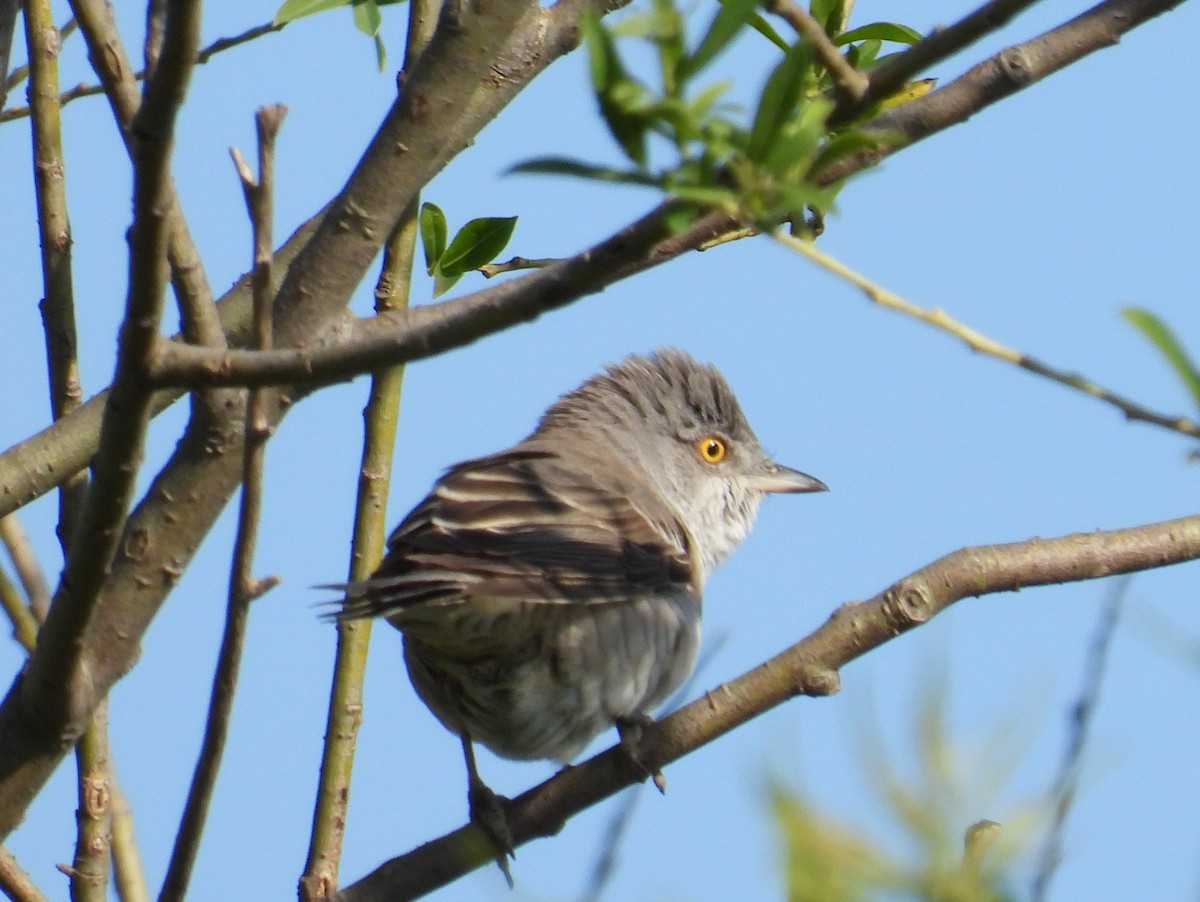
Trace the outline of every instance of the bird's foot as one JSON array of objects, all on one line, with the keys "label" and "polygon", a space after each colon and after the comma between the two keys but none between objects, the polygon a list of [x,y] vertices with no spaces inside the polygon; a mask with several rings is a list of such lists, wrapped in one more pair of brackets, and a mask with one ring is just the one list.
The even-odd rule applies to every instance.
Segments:
[{"label": "bird's foot", "polygon": [[497,852],[496,860],[498,866],[504,875],[510,889],[515,885],[508,862],[509,858],[515,858],[514,841],[507,815],[508,798],[496,793],[480,780],[476,779],[469,784],[468,797],[470,820],[480,828]]},{"label": "bird's foot", "polygon": [[645,778],[650,778],[659,792],[665,794],[666,788],[665,777],[660,769],[651,769],[645,763],[640,751],[640,743],[644,729],[654,723],[654,719],[642,712],[619,717],[615,722],[620,738],[620,745],[629,759]]}]

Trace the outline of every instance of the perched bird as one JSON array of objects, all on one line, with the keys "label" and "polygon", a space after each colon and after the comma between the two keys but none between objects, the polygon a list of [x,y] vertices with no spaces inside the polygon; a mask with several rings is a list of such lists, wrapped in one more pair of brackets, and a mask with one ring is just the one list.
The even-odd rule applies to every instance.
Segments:
[{"label": "perched bird", "polygon": [[445,727],[461,738],[468,770],[471,811],[504,853],[512,850],[500,800],[478,776],[471,743],[479,742],[504,758],[571,761],[593,738],[610,727],[636,728],[693,670],[700,638],[701,592],[707,576],[749,533],[764,494],[824,491],[823,482],[768,459],[722,374],[679,350],[664,349],[647,356],[630,356],[557,400],[546,412],[532,434],[508,450],[452,466],[390,537],[386,557],[370,579],[348,586],[340,618],[384,617],[403,634],[407,669],[418,695]]}]

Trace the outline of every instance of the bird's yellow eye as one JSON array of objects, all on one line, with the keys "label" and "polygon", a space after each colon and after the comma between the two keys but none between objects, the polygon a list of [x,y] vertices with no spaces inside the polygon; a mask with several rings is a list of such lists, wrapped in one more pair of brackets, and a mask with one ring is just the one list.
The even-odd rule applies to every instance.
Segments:
[{"label": "bird's yellow eye", "polygon": [[702,460],[710,464],[717,464],[724,460],[728,451],[725,441],[715,436],[708,436],[697,441],[695,446]]}]

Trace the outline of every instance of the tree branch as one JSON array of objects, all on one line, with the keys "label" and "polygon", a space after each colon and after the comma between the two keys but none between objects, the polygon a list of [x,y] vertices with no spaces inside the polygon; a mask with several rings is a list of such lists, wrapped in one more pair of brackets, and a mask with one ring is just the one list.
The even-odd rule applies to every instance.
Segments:
[{"label": "tree branch", "polygon": [[25,672],[17,680],[0,710],[0,776],[0,818],[6,834],[18,821],[27,801],[28,779],[38,786],[67,748],[78,738],[87,718],[105,694],[95,690],[90,657],[96,652],[82,641],[113,560],[132,498],[150,410],[150,395],[142,375],[157,336],[166,278],[165,251],[167,232],[162,214],[169,186],[168,169],[175,117],[184,95],[199,30],[198,0],[184,0],[172,7],[162,61],[132,128],[139,142],[134,185],[134,222],[130,234],[130,279],[127,308],[119,342],[116,374],[104,415],[92,483],[75,532],[62,579]]},{"label": "tree branch", "polygon": [[[207,64],[212,57],[222,52],[260,37],[283,29],[287,23],[266,23],[246,30],[234,36],[217,39],[198,52],[195,64],[200,65]],[[105,87],[101,84],[86,84],[80,83],[58,95],[59,106],[63,106],[76,99],[105,93]],[[26,117],[32,114],[29,106],[4,107],[0,112],[0,123]],[[147,75],[144,69],[134,73],[134,79],[141,82]],[[0,107],[3,107],[3,96],[0,96]]]},{"label": "tree branch", "polygon": [[[169,239],[167,248],[173,288],[180,311],[182,330],[187,341],[223,348],[225,339],[214,305],[213,295],[171,180],[164,196],[165,216]],[[103,85],[127,149],[132,157],[134,150],[134,121],[142,101],[131,66],[112,18],[112,8],[103,0],[70,0],[88,48],[89,59]]]},{"label": "tree branch", "polygon": [[869,81],[867,76],[849,64],[827,35],[822,27],[797,0],[768,0],[764,8],[787,21],[807,45],[833,79],[839,104],[849,107],[859,103],[869,88]]},{"label": "tree branch", "polygon": [[[241,662],[251,602],[279,580],[255,580],[252,570],[261,508],[266,444],[272,431],[269,391],[253,388],[246,403],[243,455],[243,485],[228,592],[227,612],[201,748],[160,896],[160,902],[181,902],[186,895],[225,747]],[[272,249],[275,142],[286,111],[283,104],[259,108],[256,115],[259,175],[257,180],[235,148],[232,153],[243,188],[253,232],[252,273],[254,317],[254,347],[263,350],[272,347]]]},{"label": "tree branch", "polygon": [[971,349],[1022,368],[1116,407],[1129,419],[1156,425],[1191,437],[1200,438],[1200,423],[1185,417],[1161,414],[1109,390],[1078,374],[1061,370],[999,342],[956,320],[940,308],[922,308],[864,277],[812,243],[778,230],[771,235],[786,246],[805,256],[826,270],[860,289],[872,302],[932,326],[960,339]]},{"label": "tree branch", "polygon": [[[1144,526],[961,549],[903,578],[869,600],[844,604],[814,633],[747,673],[712,690],[674,714],[646,728],[638,748],[645,770],[656,771],[797,695],[824,696],[838,691],[841,667],[923,623],[961,599],[1037,586],[1098,578],[1200,559],[1200,515]],[[506,813],[517,845],[558,832],[568,818],[644,778],[618,745],[559,774],[511,801]],[[493,852],[472,824],[385,863],[358,882],[329,897],[329,902],[396,902],[417,898],[493,860]]]},{"label": "tree branch", "polygon": [[[301,902],[320,899],[337,888],[358,735],[363,716],[363,687],[371,629],[371,621],[338,621],[335,656],[309,848],[299,886]],[[404,374],[403,365],[380,370],[372,375],[370,395],[364,413],[364,435],[352,534],[348,581],[364,580],[377,568],[385,549],[387,507]],[[385,245],[383,263],[375,291],[376,314],[405,310],[409,307],[420,203],[419,196],[413,198]],[[411,0],[404,63],[399,81],[402,85],[431,39],[442,0]]]}]

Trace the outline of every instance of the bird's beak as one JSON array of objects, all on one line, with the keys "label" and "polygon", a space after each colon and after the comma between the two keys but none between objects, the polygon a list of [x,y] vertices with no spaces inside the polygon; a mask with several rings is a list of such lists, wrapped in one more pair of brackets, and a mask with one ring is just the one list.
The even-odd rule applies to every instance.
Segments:
[{"label": "bird's beak", "polygon": [[828,491],[828,486],[818,479],[803,472],[770,462],[760,473],[755,475],[752,482],[754,488],[764,493],[803,493]]}]

